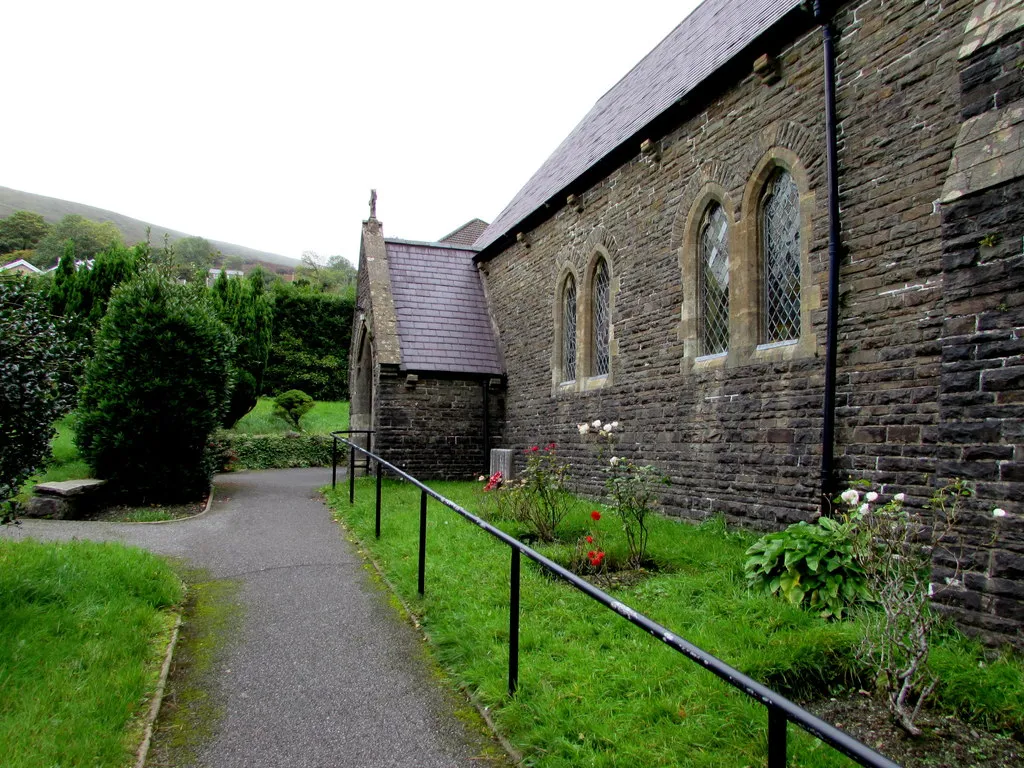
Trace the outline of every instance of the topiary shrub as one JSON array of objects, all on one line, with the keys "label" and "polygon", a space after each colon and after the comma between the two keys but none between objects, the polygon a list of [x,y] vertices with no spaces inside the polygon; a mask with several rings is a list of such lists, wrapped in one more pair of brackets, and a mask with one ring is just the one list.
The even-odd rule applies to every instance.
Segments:
[{"label": "topiary shrub", "polygon": [[301,430],[300,419],[314,407],[315,401],[303,391],[297,389],[293,389],[278,395],[275,399],[275,414],[292,424],[297,430]]},{"label": "topiary shrub", "polygon": [[210,305],[203,287],[176,284],[152,270],[114,290],[108,311],[96,335],[95,355],[87,368],[79,406],[76,444],[97,477],[107,479],[128,500],[141,503],[183,501],[201,497],[208,489],[213,466],[206,453],[208,438],[219,422],[228,400],[233,339]]}]

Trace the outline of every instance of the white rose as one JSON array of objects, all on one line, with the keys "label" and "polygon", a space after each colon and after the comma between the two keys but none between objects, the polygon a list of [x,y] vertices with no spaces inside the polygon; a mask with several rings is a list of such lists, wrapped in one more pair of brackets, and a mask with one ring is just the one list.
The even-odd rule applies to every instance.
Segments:
[{"label": "white rose", "polygon": [[865,497],[866,501],[871,503],[875,502],[878,498],[878,493],[873,491],[869,491]]},{"label": "white rose", "polygon": [[902,503],[905,501],[905,494],[902,492],[895,494],[894,499],[896,501]]},{"label": "white rose", "polygon": [[1008,514],[1004,509],[1000,508],[995,508],[992,512],[993,517],[1004,517]]},{"label": "white rose", "polygon": [[859,500],[859,493],[854,489],[848,489],[841,494],[840,498],[850,506],[855,506]]},{"label": "white rose", "polygon": [[861,504],[858,510],[860,514],[866,514],[870,510],[870,506],[867,502]]},{"label": "white rose", "polygon": [[591,424],[592,428],[600,430],[602,427],[602,423],[599,419],[595,419]]},{"label": "white rose", "polygon": [[619,422],[615,421],[613,421],[608,427],[609,431],[620,428],[619,427]]},{"label": "white rose", "polygon": [[620,463],[620,458],[615,456],[610,457],[610,462],[611,466],[616,466]]},{"label": "white rose", "polygon": [[589,434],[590,429],[590,425],[585,423],[578,425],[578,430],[581,435]]}]

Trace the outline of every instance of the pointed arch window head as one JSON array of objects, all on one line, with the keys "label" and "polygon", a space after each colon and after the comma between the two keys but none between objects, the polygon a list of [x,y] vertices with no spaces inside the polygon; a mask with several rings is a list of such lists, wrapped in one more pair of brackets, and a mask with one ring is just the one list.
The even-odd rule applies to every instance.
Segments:
[{"label": "pointed arch window head", "polygon": [[705,212],[699,232],[699,355],[715,355],[727,352],[729,345],[729,278],[728,219],[723,207],[717,203],[712,203]]},{"label": "pointed arch window head", "polygon": [[609,373],[610,365],[610,277],[605,260],[602,258],[597,261],[594,272],[592,287],[592,304],[593,308],[592,329],[592,352],[593,368],[592,375],[601,376]]},{"label": "pointed arch window head", "polygon": [[761,337],[764,343],[775,343],[799,339],[801,322],[800,225],[799,191],[792,175],[787,170],[779,170],[771,179],[762,202],[761,211],[761,222],[763,265],[763,296]]},{"label": "pointed arch window head", "polygon": [[561,347],[562,365],[562,382],[574,381],[576,377],[576,367],[577,309],[577,289],[574,277],[570,274],[566,279],[563,291],[562,309],[563,313],[562,324],[562,343]]}]

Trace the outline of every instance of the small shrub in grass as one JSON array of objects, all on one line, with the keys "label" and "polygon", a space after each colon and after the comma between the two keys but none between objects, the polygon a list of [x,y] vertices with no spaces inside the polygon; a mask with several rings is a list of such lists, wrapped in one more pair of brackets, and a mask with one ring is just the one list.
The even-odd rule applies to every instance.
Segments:
[{"label": "small shrub in grass", "polygon": [[275,414],[286,420],[297,430],[301,429],[300,422],[301,418],[312,409],[315,404],[314,399],[300,390],[294,389],[280,394],[274,399],[275,405]]},{"label": "small shrub in grass", "polygon": [[621,429],[618,421],[603,423],[599,420],[576,425],[581,436],[592,435],[597,438],[598,452],[606,478],[605,485],[608,508],[620,518],[629,551],[629,565],[634,568],[640,568],[647,564],[648,526],[649,517],[658,507],[657,485],[669,485],[670,479],[652,465],[642,465],[625,456],[608,455],[613,449]]},{"label": "small shrub in grass", "polygon": [[815,524],[802,521],[781,531],[764,536],[748,549],[744,568],[749,584],[773,594],[780,594],[795,605],[805,605],[827,617],[841,618],[851,605],[868,597],[867,584],[863,568],[855,554],[854,529],[856,522],[852,517],[839,520],[821,516]]},{"label": "small shrub in grass", "polygon": [[[866,613],[867,626],[861,651],[865,661],[878,671],[877,682],[897,723],[912,736],[920,736],[921,730],[915,723],[922,706],[939,684],[940,678],[929,662],[930,647],[941,616],[931,607],[931,597],[939,591],[958,588],[964,542],[956,528],[962,502],[973,494],[963,481],[957,480],[937,491],[928,504],[931,512],[929,521],[905,506],[903,495],[898,494],[882,505],[876,492],[867,492],[862,503],[856,490],[847,490],[842,497],[857,512],[851,515],[858,527],[856,556],[866,575],[868,587],[880,610]],[[943,585],[932,581],[933,561],[938,558],[955,566]]]},{"label": "small shrub in grass", "polygon": [[558,457],[556,443],[549,443],[543,447],[535,445],[524,450],[526,464],[518,478],[507,483],[500,476],[489,481],[484,491],[493,490],[496,495],[499,514],[524,524],[535,538],[549,542],[556,538],[559,525],[565,517],[571,504],[571,497],[566,488],[568,477],[569,465]]}]

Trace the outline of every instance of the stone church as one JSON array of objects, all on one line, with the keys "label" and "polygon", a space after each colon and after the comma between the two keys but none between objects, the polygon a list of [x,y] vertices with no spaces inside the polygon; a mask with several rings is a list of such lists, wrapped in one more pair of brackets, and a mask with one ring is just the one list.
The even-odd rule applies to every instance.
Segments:
[{"label": "stone church", "polygon": [[706,0],[602,98],[489,226],[477,220],[435,243],[388,240],[374,215],[363,226],[352,364],[352,424],[374,429],[375,450],[420,477],[467,477],[487,470],[487,449],[554,442],[594,493],[594,452],[579,438],[577,423],[617,419],[624,427],[616,452],[656,465],[673,479],[662,499],[666,512],[696,520],[718,512],[747,527],[774,528],[812,516],[848,478],[865,478],[887,493],[904,492],[917,507],[950,478],[966,478],[978,491],[960,527],[970,545],[963,587],[944,591],[942,600],[962,621],[1019,645],[1024,643],[1024,12],[1024,0],[864,0],[860,2],[798,2],[794,0]]}]

